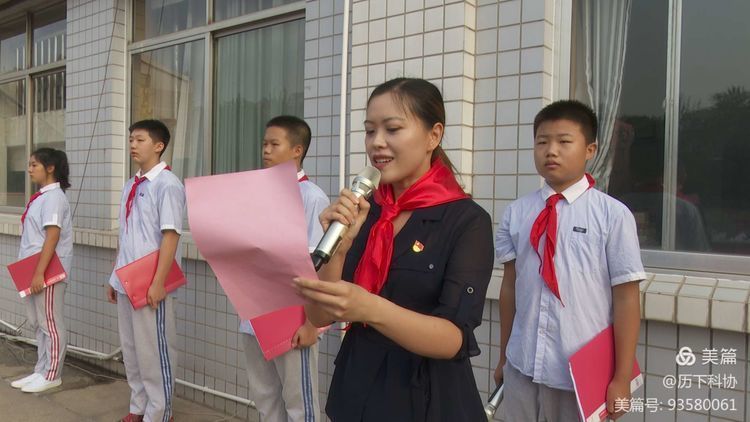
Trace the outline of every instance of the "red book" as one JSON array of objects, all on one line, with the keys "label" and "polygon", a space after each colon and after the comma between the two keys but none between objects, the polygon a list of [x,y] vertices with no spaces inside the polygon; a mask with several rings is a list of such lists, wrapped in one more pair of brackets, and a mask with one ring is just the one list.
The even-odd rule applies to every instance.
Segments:
[{"label": "red book", "polygon": [[[13,281],[19,293],[20,297],[25,297],[31,293],[30,288],[33,276],[40,259],[41,252],[35,254],[8,265],[7,267]],[[63,280],[67,277],[66,273],[57,254],[54,253],[45,271],[44,278],[44,283],[45,287],[54,284]]]},{"label": "red book", "polygon": [[250,320],[257,340],[263,353],[265,359],[270,360],[291,350],[293,337],[299,328],[305,323],[306,319],[303,306],[293,306],[265,314]]},{"label": "red book", "polygon": [[[272,312],[265,314],[250,320],[252,327],[265,359],[269,361],[280,355],[284,354],[292,349],[292,340],[298,329],[305,323],[306,319],[303,306],[291,306]],[[317,329],[319,334],[325,331],[327,327]]]},{"label": "red book", "polygon": [[[147,305],[147,295],[157,269],[159,254],[159,250],[157,250],[120,268],[115,271],[119,279],[129,298],[134,309],[139,309]],[[171,268],[166,277],[165,283],[165,290],[169,293],[186,284],[186,279],[177,262],[173,260]]]},{"label": "red book", "polygon": [[[606,397],[607,389],[614,375],[615,369],[615,351],[613,326],[610,325],[568,359],[582,422],[600,422],[606,419],[608,415],[606,407]],[[632,373],[630,387],[632,393],[643,385],[644,381],[637,361],[635,360]]]}]

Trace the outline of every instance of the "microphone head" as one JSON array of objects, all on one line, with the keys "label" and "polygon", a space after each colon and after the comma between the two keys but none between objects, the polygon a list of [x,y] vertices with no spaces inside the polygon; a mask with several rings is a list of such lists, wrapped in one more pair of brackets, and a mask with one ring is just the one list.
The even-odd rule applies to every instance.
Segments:
[{"label": "microphone head", "polygon": [[361,170],[360,173],[355,177],[362,178],[368,180],[376,187],[379,185],[380,181],[381,175],[380,171],[376,168],[372,166],[368,166]]},{"label": "microphone head", "polygon": [[366,166],[354,179],[352,185],[352,192],[358,192],[365,197],[369,197],[375,189],[380,184],[381,173],[377,168],[370,166]]}]

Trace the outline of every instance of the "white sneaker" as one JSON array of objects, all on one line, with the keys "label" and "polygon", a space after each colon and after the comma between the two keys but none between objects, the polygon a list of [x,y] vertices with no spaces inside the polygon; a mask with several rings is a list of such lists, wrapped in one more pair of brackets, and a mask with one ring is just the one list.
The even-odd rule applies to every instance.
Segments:
[{"label": "white sneaker", "polygon": [[37,373],[32,373],[32,374],[12,382],[11,385],[13,388],[20,389],[22,388],[33,381],[38,377],[41,377],[41,375]]},{"label": "white sneaker", "polygon": [[21,389],[22,392],[31,393],[38,393],[60,386],[62,382],[61,379],[59,379],[52,381],[47,381],[44,377],[40,376],[32,381],[26,385]]}]

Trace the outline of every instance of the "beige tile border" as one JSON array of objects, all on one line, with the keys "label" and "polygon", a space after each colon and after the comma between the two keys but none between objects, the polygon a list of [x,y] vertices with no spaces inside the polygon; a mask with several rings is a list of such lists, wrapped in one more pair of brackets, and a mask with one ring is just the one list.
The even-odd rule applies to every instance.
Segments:
[{"label": "beige tile border", "polygon": [[[678,274],[661,274],[651,274],[640,284],[641,300],[641,317],[645,320],[669,322],[670,323],[750,333],[750,281],[685,276]],[[111,249],[116,249],[118,232],[81,229],[74,229],[74,244]],[[182,237],[183,257],[187,259],[205,261],[194,242],[191,233],[185,232]],[[16,222],[17,216],[0,215],[0,234],[20,236],[20,225]],[[498,300],[503,270],[495,267],[485,298],[492,300]]]}]

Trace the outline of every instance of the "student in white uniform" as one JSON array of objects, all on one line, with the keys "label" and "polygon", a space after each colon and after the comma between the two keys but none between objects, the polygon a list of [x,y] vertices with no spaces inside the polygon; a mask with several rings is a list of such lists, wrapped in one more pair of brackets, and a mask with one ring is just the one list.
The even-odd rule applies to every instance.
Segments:
[{"label": "student in white uniform", "polygon": [[[270,361],[265,360],[249,321],[242,320],[240,326],[240,330],[246,357],[249,380],[249,389],[250,397],[255,403],[263,422],[306,422],[319,420],[318,369],[318,330],[308,320],[296,333],[292,341],[294,348],[288,352]],[[311,253],[324,234],[318,218],[320,214],[329,204],[329,199],[321,189],[307,178],[301,166],[311,141],[311,130],[303,120],[292,116],[279,116],[272,119],[267,123],[263,143],[263,166],[267,168],[293,159],[297,165],[299,185],[307,224],[308,245]]]},{"label": "student in white uniform", "polygon": [[504,420],[511,422],[556,421],[563,422],[579,420],[574,387],[568,364],[569,357],[611,324],[614,328],[616,369],[606,393],[608,416],[613,419],[620,417],[627,406],[615,405],[629,402],[631,377],[640,323],[639,281],[645,278],[634,217],[625,205],[595,188],[593,178],[585,172],[586,163],[596,152],[597,118],[589,107],[576,101],[564,100],[549,104],[537,114],[534,123],[534,158],[537,170],[545,180],[542,188],[518,199],[508,206],[496,235],[496,258],[505,265],[500,295],[500,359],[495,372],[495,382],[505,381]]},{"label": "student in white uniform", "polygon": [[122,192],[120,219],[119,248],[115,268],[120,268],[158,249],[160,254],[156,272],[147,296],[148,306],[134,310],[115,271],[110,277],[107,295],[110,302],[117,304],[119,333],[127,379],[131,390],[129,414],[123,418],[123,422],[160,421],[167,422],[172,420],[172,401],[174,385],[173,371],[176,366],[174,298],[166,293],[164,286],[165,279],[174,260],[181,264],[179,241],[185,209],[185,187],[160,158],[170,141],[169,131],[162,122],[155,120],[144,120],[135,123],[129,128],[130,134],[129,140],[131,157],[139,167],[135,177],[128,180]]},{"label": "student in white uniform", "polygon": [[31,155],[28,170],[32,182],[40,187],[39,191],[32,195],[21,218],[22,226],[21,246],[18,256],[19,260],[41,252],[41,256],[33,277],[31,287],[31,295],[25,297],[28,322],[35,331],[37,343],[37,363],[32,374],[12,382],[12,387],[27,392],[39,393],[61,385],[61,376],[67,344],[67,333],[63,317],[64,297],[67,279],[44,288],[44,274],[54,254],[57,255],[69,277],[72,263],[73,242],[71,216],[69,202],[64,192],[69,186],[69,167],[66,154],[62,151],[49,148],[40,148]]}]

